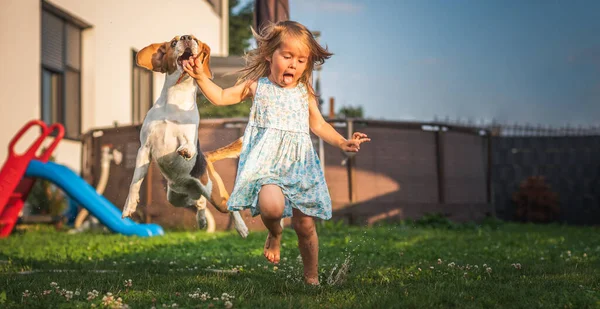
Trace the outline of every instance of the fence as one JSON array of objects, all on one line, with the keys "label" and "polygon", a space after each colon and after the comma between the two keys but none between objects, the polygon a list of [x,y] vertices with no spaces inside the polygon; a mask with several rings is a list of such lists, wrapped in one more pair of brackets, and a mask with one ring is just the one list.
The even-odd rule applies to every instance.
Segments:
[{"label": "fence", "polygon": [[[314,147],[324,158],[325,174],[333,203],[333,217],[353,223],[370,224],[383,220],[394,220],[419,217],[426,213],[441,213],[457,221],[478,220],[494,212],[491,205],[491,185],[490,136],[485,130],[427,123],[380,121],[357,119],[329,119],[330,123],[344,136],[353,131],[362,131],[372,137],[372,142],[362,147],[360,154],[348,159],[340,150],[325,143],[320,150],[317,138]],[[109,184],[103,194],[119,208],[124,204],[133,172],[139,141],[139,126],[93,129],[85,135],[83,141],[83,177],[94,185],[98,177],[100,162],[100,146],[110,144],[124,153],[124,162],[119,166],[112,164]],[[165,190],[166,184],[157,167],[153,163],[142,186],[138,220],[158,223],[170,228],[195,228],[194,214],[188,209],[173,207],[167,203]],[[225,145],[242,135],[246,124],[246,119],[202,120],[199,132],[199,139],[202,150],[211,150]],[[223,160],[215,164],[228,190],[232,190],[237,167],[237,160]],[[218,229],[226,229],[230,224],[228,217],[211,209],[215,217]],[[249,212],[244,212],[243,216],[250,229],[263,228],[259,217],[251,218]]]}]

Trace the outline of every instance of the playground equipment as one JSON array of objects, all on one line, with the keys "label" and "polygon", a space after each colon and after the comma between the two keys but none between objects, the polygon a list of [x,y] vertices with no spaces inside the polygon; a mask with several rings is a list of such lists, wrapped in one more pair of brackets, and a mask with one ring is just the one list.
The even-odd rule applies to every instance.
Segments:
[{"label": "playground equipment", "polygon": [[[21,129],[10,142],[8,158],[0,171],[0,237],[8,237],[12,231],[29,193],[34,183],[36,178],[46,179],[59,187],[68,195],[97,218],[112,231],[127,235],[135,235],[145,237],[165,234],[161,226],[154,224],[138,224],[130,219],[121,219],[121,211],[105,198],[86,182],[67,167],[48,161],[52,153],[64,135],[64,127],[58,123],[48,126],[40,120],[32,120]],[[16,154],[13,147],[26,131],[37,124],[41,129],[41,134],[24,154]],[[51,145],[41,155],[35,155],[46,137],[55,131],[57,133]]]},{"label": "playground equipment", "polygon": [[[117,166],[122,162],[122,153],[115,149],[110,150],[112,145],[103,145],[101,148],[101,165],[100,176],[96,187],[96,191],[99,195],[103,194],[109,179],[111,161],[114,161]],[[69,233],[75,233],[82,232],[89,229],[90,227],[98,225],[98,219],[89,215],[89,211],[83,207],[78,213],[74,222],[74,230],[69,231]],[[88,222],[85,225],[84,222]]]}]

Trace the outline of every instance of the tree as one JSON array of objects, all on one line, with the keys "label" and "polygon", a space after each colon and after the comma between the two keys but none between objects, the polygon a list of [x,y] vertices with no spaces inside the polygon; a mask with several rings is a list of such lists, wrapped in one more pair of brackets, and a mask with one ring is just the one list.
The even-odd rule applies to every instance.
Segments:
[{"label": "tree", "polygon": [[[250,1],[245,5],[238,9],[241,0],[229,0],[229,56],[242,56],[250,46],[249,41],[252,37],[251,27],[253,22],[253,12],[254,2]],[[252,101],[248,99],[238,104],[227,106],[213,106],[199,91],[197,101],[201,118],[223,118],[248,117]],[[226,85],[219,85],[223,87]]]},{"label": "tree", "polygon": [[250,28],[253,22],[253,13],[254,1],[250,1],[244,6],[238,10],[234,10],[239,4],[240,0],[229,0],[229,54],[234,55],[241,56],[250,46],[249,40],[253,37]]},{"label": "tree", "polygon": [[353,107],[351,106],[345,106],[340,108],[338,112],[338,116],[342,118],[363,118],[364,116],[363,110],[362,106]]}]

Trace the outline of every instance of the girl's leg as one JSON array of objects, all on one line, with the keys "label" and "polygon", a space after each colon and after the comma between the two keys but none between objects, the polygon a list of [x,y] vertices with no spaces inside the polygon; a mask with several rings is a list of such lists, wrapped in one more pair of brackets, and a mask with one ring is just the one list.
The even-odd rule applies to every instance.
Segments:
[{"label": "girl's leg", "polygon": [[280,245],[282,230],[280,223],[281,217],[282,219],[285,203],[285,198],[280,187],[276,185],[263,185],[259,193],[258,202],[260,210],[261,218],[264,224],[269,231],[264,248],[264,256],[272,263],[278,263],[280,259]]},{"label": "girl's leg", "polygon": [[304,269],[304,278],[306,283],[315,285],[319,285],[318,270],[318,238],[313,218],[304,214],[300,211],[294,208],[293,210],[292,225],[297,234],[299,250],[302,258]]}]

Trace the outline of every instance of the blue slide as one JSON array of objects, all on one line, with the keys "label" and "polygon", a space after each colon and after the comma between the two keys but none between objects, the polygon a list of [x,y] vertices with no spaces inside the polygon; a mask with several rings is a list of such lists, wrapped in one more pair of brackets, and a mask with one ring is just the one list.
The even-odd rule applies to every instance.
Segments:
[{"label": "blue slide", "polygon": [[40,178],[45,179],[55,184],[78,203],[85,208],[103,224],[108,227],[111,231],[126,235],[135,235],[143,237],[155,236],[164,234],[162,227],[155,224],[139,224],[128,218],[124,219],[121,218],[121,211],[103,196],[98,194],[93,187],[66,167],[52,162],[44,163],[37,160],[32,160],[28,166],[25,176],[35,178]]}]

